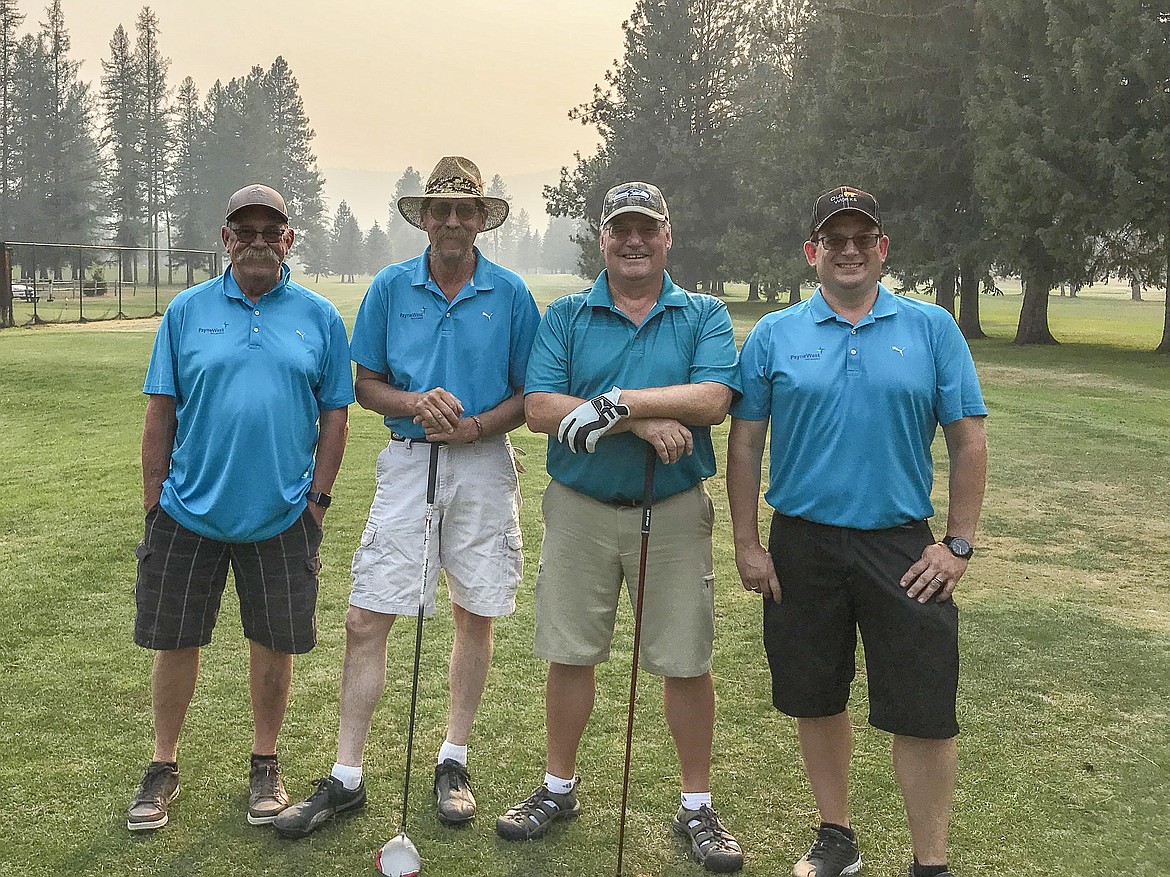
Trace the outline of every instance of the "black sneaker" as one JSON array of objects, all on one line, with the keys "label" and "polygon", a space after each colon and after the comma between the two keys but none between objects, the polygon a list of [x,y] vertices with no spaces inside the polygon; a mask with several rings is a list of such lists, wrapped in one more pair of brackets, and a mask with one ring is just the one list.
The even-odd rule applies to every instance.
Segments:
[{"label": "black sneaker", "polygon": [[444,824],[450,826],[462,826],[473,820],[476,814],[476,803],[470,782],[469,772],[466,766],[453,759],[446,759],[435,767],[434,789],[437,799],[438,819]]},{"label": "black sneaker", "polygon": [[249,778],[249,804],[247,818],[248,823],[252,825],[262,825],[271,823],[281,812],[289,806],[289,799],[282,780],[280,768],[276,758],[252,759]]},{"label": "black sneaker", "polygon": [[337,813],[364,806],[366,802],[366,792],[363,780],[355,790],[348,790],[340,780],[330,776],[314,781],[317,788],[308,798],[283,810],[271,823],[281,836],[293,838],[305,837]]},{"label": "black sneaker", "polygon": [[152,762],[146,770],[142,781],[128,809],[127,818],[127,828],[132,831],[137,831],[161,828],[168,823],[168,807],[177,797],[180,791],[178,769],[165,762]]},{"label": "black sneaker", "polygon": [[806,855],[793,866],[793,877],[838,877],[855,874],[863,867],[856,838],[851,838],[838,830],[827,826],[822,826],[817,832],[817,838]]},{"label": "black sneaker", "polygon": [[704,805],[697,810],[689,810],[681,806],[672,823],[673,830],[690,842],[692,857],[708,871],[723,873],[735,872],[743,867],[744,859],[741,847],[735,838],[722,824],[714,810],[710,806]]},{"label": "black sneaker", "polygon": [[497,834],[506,840],[521,841],[539,838],[548,832],[555,821],[575,817],[580,814],[582,807],[576,795],[577,778],[573,790],[565,794],[553,793],[543,784],[529,797],[497,819],[496,828]]}]

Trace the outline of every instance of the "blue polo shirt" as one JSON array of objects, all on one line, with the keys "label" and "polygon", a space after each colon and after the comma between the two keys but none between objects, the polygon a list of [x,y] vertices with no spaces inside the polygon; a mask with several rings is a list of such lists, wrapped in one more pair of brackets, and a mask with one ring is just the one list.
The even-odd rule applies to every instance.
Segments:
[{"label": "blue polo shirt", "polygon": [[[614,305],[604,270],[590,290],[556,299],[546,310],[532,350],[524,392],[549,392],[590,399],[615,387],[635,389],[709,382],[722,383],[738,393],[740,386],[732,322],[724,304],[712,296],[689,292],[675,285],[667,273],[658,301],[639,327]],[[548,441],[547,470],[555,480],[600,501],[629,501],[642,497],[647,444],[631,432],[603,437],[594,453],[574,453],[552,435]],[[688,489],[717,471],[709,426],[691,426],[694,454],[655,469],[654,497],[662,499]]]},{"label": "blue polo shirt", "polygon": [[[388,377],[391,384],[399,389],[422,393],[441,386],[461,400],[467,417],[495,408],[523,385],[529,354],[540,318],[539,309],[521,276],[488,260],[477,250],[474,276],[450,303],[428,272],[428,249],[419,257],[383,268],[374,278],[360,306],[352,334],[351,357],[358,364]],[[410,418],[386,416],[383,421],[394,433],[413,438],[425,438],[425,429]]]},{"label": "blue polo shirt", "polygon": [[987,413],[968,346],[952,316],[939,306],[892,294],[881,285],[872,311],[855,326],[835,313],[818,290],[811,299],[762,318],[747,337],[740,358],[744,394],[730,412],[737,418],[757,421],[771,418],[770,473],[765,500],[780,513],[825,524],[860,529],[885,528],[932,516],[933,465],[930,448],[938,426]]},{"label": "blue polo shirt", "polygon": [[162,489],[160,506],[181,525],[206,537],[229,542],[252,542],[269,538],[287,529],[303,512],[314,471],[319,412],[346,407],[354,398],[345,327],[335,306],[325,298],[289,280],[289,268],[283,265],[281,281],[253,305],[239,288],[230,271],[179,294],[167,308],[156,337],[143,392],[175,397],[177,428],[168,475]]}]

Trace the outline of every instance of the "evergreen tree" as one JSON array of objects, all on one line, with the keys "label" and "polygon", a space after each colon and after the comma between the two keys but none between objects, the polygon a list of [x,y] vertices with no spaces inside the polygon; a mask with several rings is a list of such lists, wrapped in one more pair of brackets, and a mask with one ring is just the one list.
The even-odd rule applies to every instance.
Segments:
[{"label": "evergreen tree", "polygon": [[1093,127],[1083,123],[1094,96],[1076,76],[1072,43],[1052,22],[1066,16],[1083,22],[1093,20],[1097,0],[1048,0],[1043,5],[1026,0],[977,0],[981,32],[979,82],[972,100],[972,124],[977,133],[976,184],[985,199],[1001,260],[1022,274],[1024,296],[1015,340],[1017,344],[1056,344],[1048,324],[1048,292],[1059,283],[1084,284],[1089,278],[1093,244],[1108,190]]},{"label": "evergreen tree", "polygon": [[363,268],[363,236],[357,221],[345,200],[342,200],[334,217],[331,244],[331,262],[332,272],[338,276],[342,282],[355,282],[355,274]]},{"label": "evergreen tree", "polygon": [[[187,76],[180,85],[173,110],[175,156],[171,168],[171,197],[169,209],[175,225],[175,237],[177,246],[182,249],[210,249],[218,245],[212,218],[201,212],[200,187],[202,183],[203,156],[201,152],[204,136],[204,120],[200,105],[200,95],[193,79]],[[174,261],[186,268],[186,284],[190,287],[195,281],[194,271],[201,267],[212,273],[212,266],[202,259],[179,254]]]},{"label": "evergreen tree", "polygon": [[[499,227],[479,237],[478,244],[487,257],[496,263],[511,267],[515,262],[517,238],[520,233],[516,224],[516,217],[510,213],[508,219]],[[483,193],[489,197],[499,198],[511,204],[513,199],[500,175],[495,174]]]},{"label": "evergreen tree", "polygon": [[[12,77],[12,132],[10,140],[11,204],[11,220],[16,237],[29,241],[43,241],[51,231],[50,204],[44,196],[50,189],[53,158],[44,151],[50,108],[53,103],[51,72],[44,41],[27,33],[16,45]],[[31,276],[23,254],[18,252],[17,257],[21,264],[23,276]],[[44,276],[45,265],[38,262]],[[31,264],[35,257],[26,260]]]},{"label": "evergreen tree", "polygon": [[321,222],[305,227],[297,228],[296,255],[305,273],[313,275],[316,281],[320,280],[321,275],[329,276],[332,272],[331,267],[331,233]]},{"label": "evergreen tree", "polygon": [[364,251],[364,264],[366,273],[375,274],[392,261],[391,257],[388,237],[376,219],[365,238]]},{"label": "evergreen tree", "polygon": [[398,211],[397,204],[402,197],[421,195],[425,189],[420,173],[413,168],[408,166],[396,184],[393,199],[390,204],[386,231],[389,241],[391,260],[395,262],[404,261],[421,253],[428,246],[428,239],[425,233],[407,222]]},{"label": "evergreen tree", "polygon": [[718,289],[723,277],[718,245],[731,220],[741,210],[734,169],[726,143],[739,111],[735,99],[748,67],[745,61],[753,4],[730,0],[640,0],[624,27],[626,52],[618,67],[606,74],[608,89],[595,88],[593,99],[570,115],[599,131],[603,144],[593,157],[578,160],[575,169],[563,168],[559,186],[545,188],[552,214],[584,218],[593,234],[582,243],[581,270],[589,271],[599,264],[596,239],[599,209],[606,190],[625,180],[645,180],[659,186],[667,198],[676,235],[670,257],[672,275],[686,287],[704,281],[707,289]]},{"label": "evergreen tree", "polygon": [[[166,78],[171,61],[162,56],[159,44],[159,21],[149,6],[144,6],[137,19],[134,62],[139,78],[139,106],[140,141],[138,145],[147,246],[158,248],[163,244],[160,219],[166,219],[166,246],[170,245],[170,216],[164,216],[167,200],[168,158],[172,153],[173,139],[168,108],[168,88]],[[157,253],[151,251],[148,255],[148,281],[153,281],[158,271]]]},{"label": "evergreen tree", "polygon": [[[110,59],[103,60],[100,99],[105,115],[102,144],[106,152],[108,216],[115,246],[138,247],[142,242],[145,230],[143,218],[143,168],[139,145],[142,139],[142,122],[139,110],[142,92],[141,73],[124,27],[117,25],[110,43]],[[123,275],[130,281],[137,264],[129,253],[122,253]]]},{"label": "evergreen tree", "polygon": [[24,19],[23,15],[18,12],[15,0],[0,0],[0,241],[11,238],[13,230],[12,212],[14,195],[13,140],[15,129],[12,122],[17,48],[17,31]]},{"label": "evergreen tree", "polygon": [[272,185],[285,197],[290,213],[290,219],[296,227],[312,225],[320,221],[324,211],[321,195],[324,181],[316,166],[316,157],[311,148],[311,142],[315,134],[309,123],[299,91],[299,85],[288,64],[283,57],[278,56],[265,75],[263,92],[269,102],[272,142],[276,148],[275,166],[278,172]]}]

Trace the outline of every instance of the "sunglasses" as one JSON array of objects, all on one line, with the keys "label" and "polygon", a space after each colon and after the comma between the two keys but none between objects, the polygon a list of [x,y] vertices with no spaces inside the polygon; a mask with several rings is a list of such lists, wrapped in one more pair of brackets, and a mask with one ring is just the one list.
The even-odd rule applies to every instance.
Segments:
[{"label": "sunglasses", "polygon": [[431,203],[428,208],[431,217],[437,222],[446,222],[453,210],[460,221],[470,220],[480,212],[481,208],[479,204],[473,201],[463,200],[456,202],[439,202]]},{"label": "sunglasses", "polygon": [[816,239],[829,251],[836,252],[843,251],[851,240],[859,250],[867,250],[876,247],[880,239],[880,235],[876,233],[864,233],[851,236],[832,235],[821,236]]},{"label": "sunglasses", "polygon": [[259,234],[268,243],[276,243],[281,241],[288,229],[284,227],[272,226],[259,230],[249,227],[228,227],[240,242],[247,244],[253,243]]},{"label": "sunglasses", "polygon": [[639,237],[644,240],[653,240],[659,237],[665,229],[665,222],[637,224],[633,223],[609,224],[608,229],[609,235],[616,240],[621,241],[627,240],[636,229]]}]

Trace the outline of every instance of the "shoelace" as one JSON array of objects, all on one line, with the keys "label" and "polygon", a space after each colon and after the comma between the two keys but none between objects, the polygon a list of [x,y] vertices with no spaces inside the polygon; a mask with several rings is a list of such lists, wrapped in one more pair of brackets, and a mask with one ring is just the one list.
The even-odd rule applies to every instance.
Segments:
[{"label": "shoelace", "polygon": [[[711,836],[700,840],[700,844],[713,844],[728,845],[735,840],[730,832],[721,824],[716,813],[708,805],[704,805],[697,811],[697,815],[688,819],[687,827],[700,836],[705,832]],[[692,827],[691,822],[699,823]]]}]

